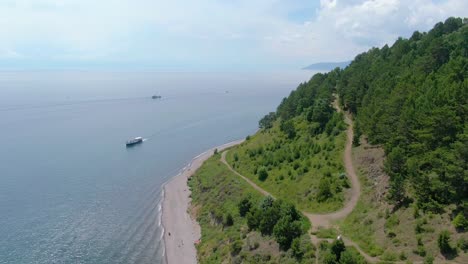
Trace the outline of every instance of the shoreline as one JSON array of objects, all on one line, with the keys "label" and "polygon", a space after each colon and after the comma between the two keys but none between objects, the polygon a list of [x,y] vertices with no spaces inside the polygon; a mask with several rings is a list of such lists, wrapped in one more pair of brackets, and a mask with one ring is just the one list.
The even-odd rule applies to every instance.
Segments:
[{"label": "shoreline", "polygon": [[221,151],[225,149],[242,143],[245,139],[239,139],[210,149],[196,156],[175,176],[163,185],[162,210],[162,220],[164,247],[164,257],[167,264],[180,264],[197,263],[197,254],[195,246],[195,242],[201,238],[201,230],[197,221],[191,217],[188,211],[191,204],[190,191],[186,181],[201,167],[205,161],[213,155],[215,149]]}]

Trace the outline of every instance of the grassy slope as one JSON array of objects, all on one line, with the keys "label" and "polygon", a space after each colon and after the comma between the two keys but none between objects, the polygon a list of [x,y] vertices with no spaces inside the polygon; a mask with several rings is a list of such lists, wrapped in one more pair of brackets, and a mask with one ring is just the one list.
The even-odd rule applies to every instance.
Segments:
[{"label": "grassy slope", "polygon": [[[195,174],[188,183],[193,193],[192,211],[197,215],[197,219],[201,226],[202,234],[201,242],[197,247],[199,262],[201,263],[297,263],[289,252],[280,252],[278,245],[272,237],[263,237],[257,232],[250,232],[247,227],[245,218],[240,217],[237,207],[238,202],[247,195],[251,195],[253,199],[258,201],[263,197],[244,181],[228,170],[226,166],[219,161],[220,155],[218,154],[209,159]],[[308,257],[304,257],[304,264],[312,260],[314,251],[307,235],[302,238],[304,244],[309,244]],[[229,212],[234,218],[234,225],[227,227],[222,225],[222,220]],[[243,249],[238,253],[233,253],[233,246],[236,242]],[[304,222],[305,228],[310,223]]]},{"label": "grassy slope", "polygon": [[[280,130],[277,122],[272,129],[258,132],[248,140],[228,153],[227,160],[236,170],[250,179],[276,197],[292,202],[303,211],[324,213],[335,211],[343,206],[345,189],[340,188],[347,185],[346,178],[340,179],[344,171],[342,163],[342,154],[345,142],[345,133],[341,132],[335,136],[327,136],[325,133],[310,137],[309,124],[300,117],[294,119],[298,137],[292,140],[288,139]],[[319,203],[316,198],[321,177],[329,177],[332,183],[333,197]],[[255,173],[255,169],[265,165],[269,175],[265,181],[260,181]],[[252,155],[253,150],[256,154]]]},{"label": "grassy slope", "polygon": [[[439,232],[447,228],[452,234],[452,245],[456,246],[458,240],[463,237],[468,241],[468,235],[464,233],[458,233],[450,222],[451,207],[446,207],[446,212],[440,215],[432,214],[424,214],[419,210],[419,216],[415,218],[415,209],[411,206],[401,208],[394,212],[385,199],[388,183],[388,177],[383,173],[382,166],[384,158],[383,150],[379,148],[371,148],[368,144],[364,144],[354,149],[353,158],[360,176],[363,189],[360,201],[355,209],[340,225],[342,232],[361,246],[363,250],[374,256],[379,255],[384,260],[400,260],[407,259],[413,261],[423,261],[425,256],[419,256],[418,251],[422,255],[423,248],[426,256],[434,256],[437,262],[442,262],[446,259],[440,254],[437,244],[437,239]],[[468,263],[468,255],[458,248],[458,257],[451,260],[461,263]],[[416,234],[416,226],[418,222],[427,223],[422,225],[424,231]],[[419,237],[423,246],[417,246]]]}]

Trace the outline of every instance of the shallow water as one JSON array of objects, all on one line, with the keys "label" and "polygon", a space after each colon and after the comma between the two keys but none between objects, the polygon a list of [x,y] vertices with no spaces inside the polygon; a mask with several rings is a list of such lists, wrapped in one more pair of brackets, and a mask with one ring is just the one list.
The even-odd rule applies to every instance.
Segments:
[{"label": "shallow water", "polygon": [[[300,82],[310,78],[311,72],[241,74],[174,73],[55,72],[2,72],[0,76],[0,137],[2,141],[0,152],[0,263],[163,263],[163,247],[160,215],[161,186],[195,156],[211,147],[244,137],[255,132],[260,117],[275,109],[279,102]],[[137,136],[145,137],[145,143],[129,148],[124,147],[124,141]],[[164,96],[161,100],[150,99],[154,93]]]}]

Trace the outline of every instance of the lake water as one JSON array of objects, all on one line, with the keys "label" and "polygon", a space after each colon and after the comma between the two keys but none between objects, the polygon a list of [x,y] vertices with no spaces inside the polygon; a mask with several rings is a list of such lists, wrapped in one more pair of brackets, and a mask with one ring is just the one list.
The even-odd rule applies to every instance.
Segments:
[{"label": "lake water", "polygon": [[[195,156],[209,148],[244,137],[256,131],[259,118],[275,108],[284,97],[301,82],[307,80],[313,73],[303,71],[286,73],[219,73],[213,74],[203,73],[53,72],[0,72],[0,203],[0,263],[162,263],[164,248],[160,223],[160,203],[162,186]],[[145,143],[131,148],[125,148],[124,141],[137,136],[145,137]],[[162,99],[154,100],[149,97],[154,94],[162,95]]]}]

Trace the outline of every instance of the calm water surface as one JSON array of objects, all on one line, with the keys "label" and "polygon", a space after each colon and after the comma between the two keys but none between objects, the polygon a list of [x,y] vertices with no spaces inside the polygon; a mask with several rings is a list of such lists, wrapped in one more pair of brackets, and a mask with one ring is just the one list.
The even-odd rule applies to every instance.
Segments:
[{"label": "calm water surface", "polygon": [[[71,72],[2,72],[0,76],[0,137],[2,141],[0,149],[0,263],[162,263],[164,251],[160,221],[161,186],[196,155],[211,147],[244,137],[255,132],[259,118],[270,111],[274,111],[279,101],[301,82],[311,77],[311,72],[245,74],[239,73],[231,74]],[[145,143],[131,148],[125,148],[124,141],[137,136],[145,137]],[[149,97],[159,93],[164,99],[154,101]]]}]

